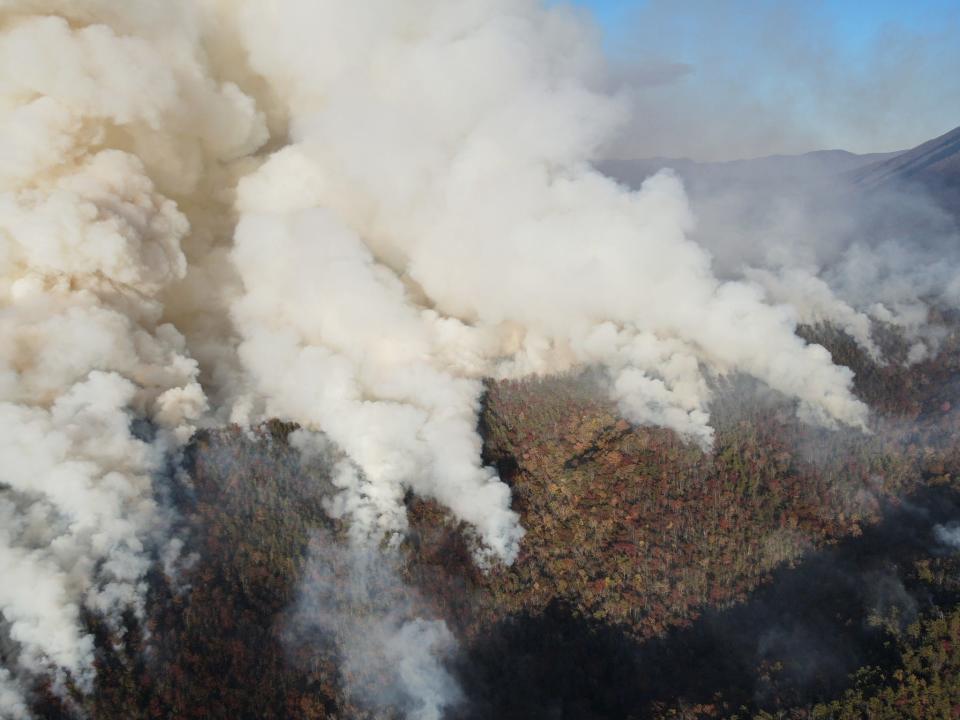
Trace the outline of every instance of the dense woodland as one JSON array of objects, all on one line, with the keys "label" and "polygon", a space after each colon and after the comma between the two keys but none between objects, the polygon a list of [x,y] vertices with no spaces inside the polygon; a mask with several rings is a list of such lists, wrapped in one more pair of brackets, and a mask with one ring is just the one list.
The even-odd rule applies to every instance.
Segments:
[{"label": "dense woodland", "polygon": [[[510,485],[527,534],[516,564],[480,572],[471,559],[470,535],[434,502],[408,497],[411,531],[401,547],[400,584],[412,589],[410,613],[445,619],[461,646],[449,665],[465,696],[450,718],[927,718],[960,717],[960,557],[935,541],[933,526],[960,519],[960,373],[956,334],[947,337],[937,357],[912,367],[874,364],[844,335],[822,327],[804,331],[857,372],[857,391],[876,411],[874,434],[813,429],[796,421],[793,407],[771,393],[737,378],[718,379],[715,450],[707,455],[664,430],[630,427],[606,400],[599,379],[589,376],[489,385],[481,422],[486,459]],[[274,421],[251,433],[234,428],[198,434],[181,464],[186,476],[173,482],[179,533],[194,561],[172,582],[158,570],[152,578],[148,614],[142,622],[131,616],[122,638],[88,618],[100,645],[96,693],[59,700],[48,688],[37,688],[36,714],[48,718],[401,718],[401,711],[374,710],[346,693],[342,659],[332,636],[293,621],[299,594],[311,581],[310,554],[344,545],[346,528],[327,518],[322,502],[329,483],[322,467],[303,467],[287,437],[294,427]],[[894,357],[903,350],[892,333],[885,349]],[[336,568],[321,581],[339,582]]]}]

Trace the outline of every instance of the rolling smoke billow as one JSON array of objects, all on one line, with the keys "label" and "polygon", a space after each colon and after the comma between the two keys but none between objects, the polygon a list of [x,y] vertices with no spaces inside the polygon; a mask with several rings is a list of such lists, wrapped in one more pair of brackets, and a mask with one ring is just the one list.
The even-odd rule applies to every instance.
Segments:
[{"label": "rolling smoke billow", "polygon": [[[866,428],[869,412],[851,393],[852,373],[795,334],[801,303],[773,302],[759,281],[717,277],[710,254],[691,238],[697,226],[679,179],[662,171],[633,191],[594,171],[591,161],[625,115],[625,104],[604,92],[605,78],[595,32],[571,9],[530,0],[276,0],[3,0],[0,4],[0,581],[0,716],[27,717],[27,694],[38,679],[88,692],[94,684],[93,641],[82,618],[91,612],[119,629],[124,612],[143,613],[147,570],[158,564],[176,574],[180,549],[164,497],[179,450],[198,428],[234,422],[250,426],[273,416],[298,423],[302,451],[337,456],[329,513],[348,522],[358,555],[395,542],[406,530],[404,495],[410,491],[441,503],[470,527],[478,564],[512,563],[524,535],[506,485],[482,462],[477,420],[483,380],[599,369],[623,416],[635,424],[664,426],[706,449],[711,447],[710,388],[721,375],[746,374],[795,401],[799,413],[812,423]],[[391,621],[387,647],[419,633],[430,647],[449,644],[447,628]],[[444,698],[411,704],[419,717],[435,717]]]}]

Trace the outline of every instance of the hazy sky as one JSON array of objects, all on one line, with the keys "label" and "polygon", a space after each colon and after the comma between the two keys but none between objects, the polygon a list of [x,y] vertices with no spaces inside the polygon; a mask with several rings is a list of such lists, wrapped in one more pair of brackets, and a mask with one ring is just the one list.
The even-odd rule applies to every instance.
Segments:
[{"label": "hazy sky", "polygon": [[574,0],[594,13],[604,31],[607,51],[631,86],[644,86],[638,92],[638,118],[620,152],[718,159],[837,146],[862,153],[909,147],[960,125],[960,0]]}]

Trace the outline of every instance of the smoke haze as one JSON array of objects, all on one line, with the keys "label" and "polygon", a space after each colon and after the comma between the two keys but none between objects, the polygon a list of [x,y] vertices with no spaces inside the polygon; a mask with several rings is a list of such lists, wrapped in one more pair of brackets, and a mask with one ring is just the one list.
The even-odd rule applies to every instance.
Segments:
[{"label": "smoke haze", "polygon": [[903,150],[953,128],[960,113],[960,79],[945,69],[960,66],[960,49],[954,39],[960,27],[960,11],[954,2],[926,3],[921,11],[897,15],[914,20],[872,25],[864,20],[847,28],[844,12],[867,18],[873,13],[852,3],[833,3],[822,0],[743,0],[734,7],[708,0],[647,0],[619,20],[614,39],[617,84],[631,95],[633,121],[617,136],[606,153],[611,157],[690,157],[703,162],[835,148],[861,153]]},{"label": "smoke haze", "polygon": [[[173,568],[178,547],[162,492],[171,459],[198,427],[276,417],[301,424],[303,450],[340,453],[329,512],[350,521],[355,552],[368,552],[407,529],[403,497],[409,491],[438,501],[473,528],[478,563],[513,562],[524,533],[506,485],[481,461],[477,417],[485,378],[515,378],[599,367],[624,416],[634,423],[667,427],[706,449],[712,445],[711,383],[721,375],[747,374],[795,401],[800,415],[813,423],[867,429],[868,408],[851,393],[852,373],[796,334],[797,323],[817,312],[791,283],[813,283],[804,264],[786,256],[776,276],[724,273],[704,245],[684,185],[672,171],[657,173],[633,191],[596,171],[591,164],[630,112],[628,102],[603,92],[609,81],[594,32],[574,11],[529,0],[234,1],[6,0],[0,4],[0,568],[5,667],[0,673],[0,715],[22,718],[32,682],[50,676],[58,689],[93,687],[93,642],[80,617],[92,611],[121,628],[123,612],[143,613],[146,571],[160,558]],[[427,698],[410,717],[431,718],[456,694],[433,657],[452,643],[446,627],[429,620],[390,620],[382,628],[405,694]],[[868,344],[870,319],[853,305],[841,325]],[[815,273],[824,300],[849,277]],[[873,284],[866,275],[856,289],[868,294]]]}]

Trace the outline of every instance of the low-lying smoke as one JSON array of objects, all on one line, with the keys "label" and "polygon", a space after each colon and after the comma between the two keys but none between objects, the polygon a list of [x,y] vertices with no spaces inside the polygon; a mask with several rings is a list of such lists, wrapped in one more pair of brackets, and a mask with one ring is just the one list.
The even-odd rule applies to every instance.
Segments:
[{"label": "low-lying smoke", "polygon": [[312,539],[303,583],[294,611],[286,626],[287,641],[293,646],[334,641],[337,649],[341,679],[351,701],[362,707],[377,710],[400,709],[410,720],[440,720],[445,710],[456,706],[463,698],[457,683],[444,666],[444,661],[457,649],[456,641],[444,621],[424,618],[423,604],[412,590],[406,587],[399,573],[399,556],[391,552],[381,553],[371,548],[339,545],[329,534],[317,532]]},{"label": "low-lying smoke", "polygon": [[[157,557],[171,558],[170,517],[157,486],[168,458],[199,425],[280,417],[322,434],[343,453],[330,512],[350,520],[358,553],[406,530],[403,498],[409,490],[438,501],[475,529],[480,562],[515,560],[523,534],[506,485],[481,461],[477,419],[484,377],[512,378],[598,367],[628,420],[668,427],[707,449],[714,438],[708,411],[713,377],[745,373],[796,401],[803,416],[817,423],[866,427],[868,409],[851,394],[852,373],[795,334],[799,309],[772,303],[751,279],[720,279],[707,252],[690,237],[696,226],[682,183],[667,171],[631,191],[591,168],[596,152],[625,114],[625,104],[603,93],[604,69],[594,33],[571,10],[530,0],[306,1],[5,0],[0,5],[0,416],[0,613],[16,651],[0,674],[0,715],[22,717],[31,683],[40,673],[87,691],[94,682],[93,641],[81,621],[83,610],[101,614],[119,629],[123,611],[143,612],[147,570]],[[450,644],[449,632],[434,622],[385,620],[378,647],[397,663],[396,687],[424,702],[409,708],[414,717],[434,717],[454,692],[431,658]]]},{"label": "low-lying smoke", "polygon": [[[742,169],[734,182],[722,182],[723,176],[736,171],[713,165],[719,176],[711,179],[708,170],[689,170],[691,203],[701,222],[692,236],[712,254],[717,275],[730,280],[751,281],[764,288],[770,300],[793,307],[804,324],[829,323],[846,332],[877,362],[896,360],[915,362],[928,358],[937,348],[944,331],[931,321],[931,312],[960,308],[960,289],[954,269],[960,261],[957,249],[960,232],[953,217],[918,188],[895,186],[865,194],[850,174],[825,169],[812,173],[800,187],[767,178],[761,160],[753,170]],[[906,358],[886,358],[877,343],[876,330],[882,326],[893,329],[910,343]]]}]

